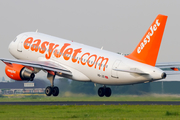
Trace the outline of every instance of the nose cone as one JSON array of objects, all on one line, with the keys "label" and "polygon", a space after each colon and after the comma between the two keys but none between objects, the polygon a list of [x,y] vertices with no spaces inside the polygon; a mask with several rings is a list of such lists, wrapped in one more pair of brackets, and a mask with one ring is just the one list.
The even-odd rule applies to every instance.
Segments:
[{"label": "nose cone", "polygon": [[17,47],[15,46],[17,46],[15,42],[14,43],[13,41],[9,44],[8,49],[11,55],[15,57],[16,59],[18,54],[17,51]]}]

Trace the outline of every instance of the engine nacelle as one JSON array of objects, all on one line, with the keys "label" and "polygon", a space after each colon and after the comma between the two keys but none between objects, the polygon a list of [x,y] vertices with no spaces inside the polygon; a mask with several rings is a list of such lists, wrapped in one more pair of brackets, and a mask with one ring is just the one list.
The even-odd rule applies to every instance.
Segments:
[{"label": "engine nacelle", "polygon": [[23,80],[28,80],[32,81],[34,79],[35,75],[35,74],[28,70],[22,65],[18,64],[14,64],[14,63],[11,65],[6,65],[5,70],[6,75],[10,78],[14,80],[22,81]]}]

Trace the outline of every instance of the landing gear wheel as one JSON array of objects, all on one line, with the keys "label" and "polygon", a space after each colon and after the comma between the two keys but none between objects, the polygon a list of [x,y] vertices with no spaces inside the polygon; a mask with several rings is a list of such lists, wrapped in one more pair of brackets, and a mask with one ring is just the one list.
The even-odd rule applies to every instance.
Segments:
[{"label": "landing gear wheel", "polygon": [[57,87],[53,87],[53,93],[52,91],[53,96],[58,96],[59,92],[59,88]]},{"label": "landing gear wheel", "polygon": [[111,95],[111,90],[108,86],[106,89],[105,87],[105,95],[106,97],[110,97]]},{"label": "landing gear wheel", "polygon": [[47,96],[51,96],[51,95],[53,91],[53,90],[51,86],[48,86],[47,88],[46,86],[45,93]]},{"label": "landing gear wheel", "polygon": [[100,87],[98,90],[98,95],[101,97],[103,97],[105,93],[105,91],[103,87]]}]

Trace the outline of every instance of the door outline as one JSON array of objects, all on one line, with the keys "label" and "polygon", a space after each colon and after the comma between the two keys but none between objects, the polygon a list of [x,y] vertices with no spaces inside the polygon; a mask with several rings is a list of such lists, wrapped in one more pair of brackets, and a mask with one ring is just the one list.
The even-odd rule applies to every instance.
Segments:
[{"label": "door outline", "polygon": [[116,60],[113,65],[112,69],[111,73],[111,77],[116,78],[118,78],[118,72],[114,70],[113,69],[117,69],[121,62],[120,60]]}]

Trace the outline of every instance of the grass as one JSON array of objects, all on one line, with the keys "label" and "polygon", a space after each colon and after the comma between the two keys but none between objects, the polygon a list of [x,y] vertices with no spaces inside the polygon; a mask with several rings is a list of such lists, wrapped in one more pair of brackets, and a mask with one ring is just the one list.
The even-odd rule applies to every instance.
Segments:
[{"label": "grass", "polygon": [[107,120],[172,120],[176,120],[180,118],[180,106],[175,105],[177,106],[169,105],[170,106],[164,105],[97,105],[99,106],[91,105],[85,105],[79,106],[75,105],[63,106],[45,106],[47,105],[41,106],[36,106],[16,105],[0,105],[0,119],[5,120],[9,119],[20,120],[42,120],[40,119],[47,120],[57,120],[61,119],[76,120],[86,120],[90,119]]},{"label": "grass", "polygon": [[[42,120],[40,119],[47,120],[57,120],[61,119],[76,120],[87,120],[91,119],[92,120],[96,119],[101,120],[156,120],[178,120],[180,117],[180,105],[79,105],[81,106],[75,105],[61,105],[63,106],[57,105],[32,105],[34,106],[28,105],[0,105],[0,120]],[[6,95],[0,96],[0,102],[20,101],[180,101],[180,95],[167,95],[153,94],[137,96],[135,95],[113,95],[109,98],[105,97],[101,98],[96,95],[92,96],[80,94],[74,94],[68,92],[61,94],[57,97],[48,97],[42,94],[24,94],[10,95]]]},{"label": "grass", "polygon": [[57,97],[52,97],[54,96],[48,97],[43,94],[21,94],[9,95],[5,95],[0,97],[0,102],[6,101],[4,102],[17,101],[180,101],[180,95],[170,95],[162,94],[164,95],[159,94],[155,94],[141,95],[140,96],[136,95],[113,95],[110,97],[100,97],[97,95],[90,95],[78,94],[74,94],[67,92],[63,94],[61,94]]}]

